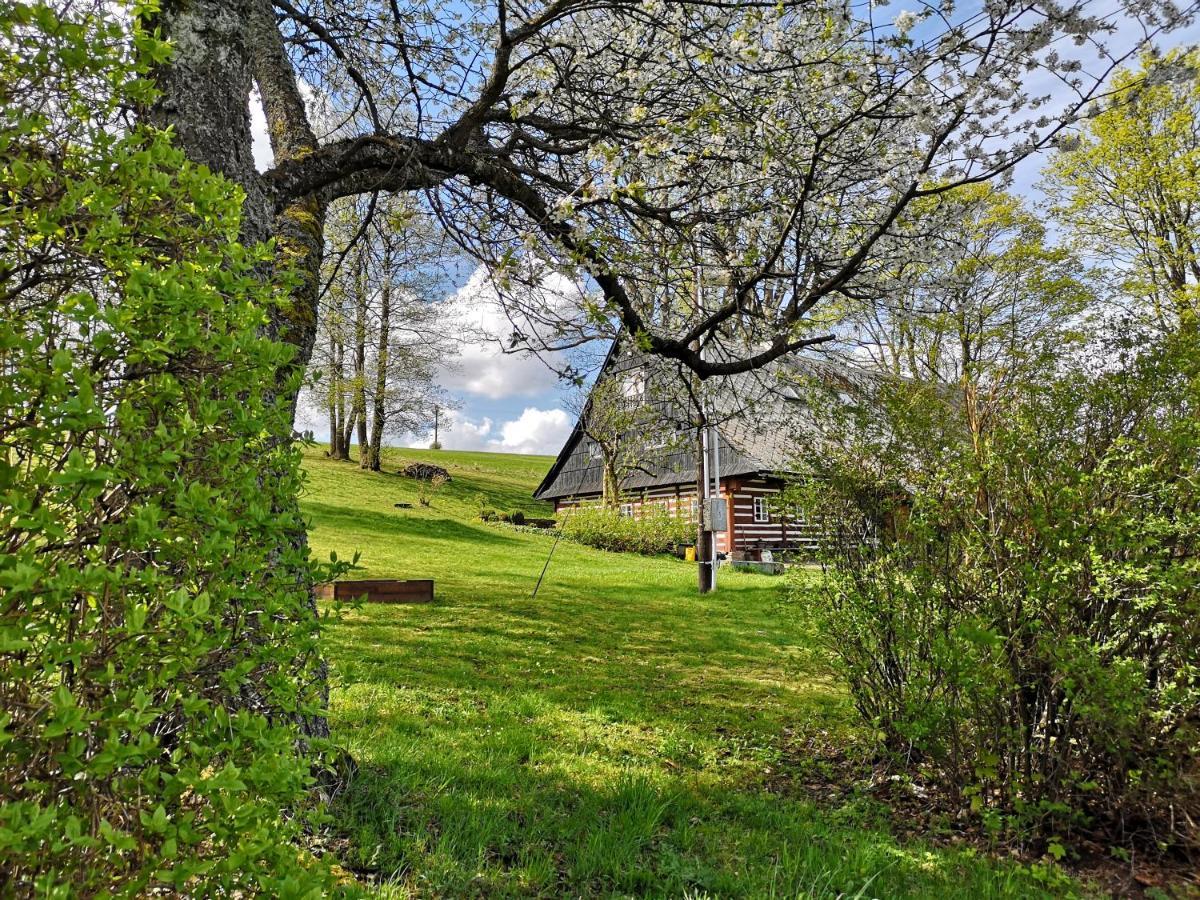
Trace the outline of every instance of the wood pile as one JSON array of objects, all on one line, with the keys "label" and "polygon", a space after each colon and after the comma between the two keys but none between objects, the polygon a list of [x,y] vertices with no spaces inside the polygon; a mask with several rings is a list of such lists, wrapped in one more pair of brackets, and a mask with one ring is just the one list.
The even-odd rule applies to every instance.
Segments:
[{"label": "wood pile", "polygon": [[413,462],[401,469],[400,474],[406,477],[422,480],[431,481],[437,476],[449,482],[451,478],[446,469],[437,465],[423,462]]}]

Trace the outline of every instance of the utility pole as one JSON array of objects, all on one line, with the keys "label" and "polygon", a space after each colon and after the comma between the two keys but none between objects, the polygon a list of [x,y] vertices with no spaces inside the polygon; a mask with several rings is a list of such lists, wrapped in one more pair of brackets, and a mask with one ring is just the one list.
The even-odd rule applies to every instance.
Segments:
[{"label": "utility pole", "polygon": [[[719,430],[711,423],[703,383],[698,381],[693,395],[698,405],[697,416],[697,506],[698,512],[696,554],[698,569],[698,588],[702,595],[716,589],[718,561],[717,532],[726,530],[727,515],[720,491]],[[695,293],[697,309],[703,309],[702,268],[697,262]],[[698,341],[694,347],[703,356],[703,345]]]},{"label": "utility pole", "polygon": [[697,438],[697,531],[696,558],[698,569],[698,589],[701,594],[707,594],[715,588],[715,544],[710,526],[710,488],[708,462],[708,442],[709,430],[703,406],[701,406],[698,417]]}]

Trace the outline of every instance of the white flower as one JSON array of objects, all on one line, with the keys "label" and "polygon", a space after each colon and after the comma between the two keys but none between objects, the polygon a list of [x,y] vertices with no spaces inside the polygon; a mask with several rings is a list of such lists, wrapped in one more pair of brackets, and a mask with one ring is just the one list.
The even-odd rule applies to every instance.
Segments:
[{"label": "white flower", "polygon": [[897,16],[894,22],[894,26],[897,32],[902,36],[907,34],[917,23],[918,17],[914,12],[907,10],[902,10]]}]

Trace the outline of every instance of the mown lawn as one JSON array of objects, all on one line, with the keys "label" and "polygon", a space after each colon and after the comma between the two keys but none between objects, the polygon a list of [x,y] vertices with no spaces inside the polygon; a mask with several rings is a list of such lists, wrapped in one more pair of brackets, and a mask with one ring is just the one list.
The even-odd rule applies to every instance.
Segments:
[{"label": "mown lawn", "polygon": [[[791,779],[798,774],[793,750],[808,734],[852,741],[852,722],[843,691],[815,666],[803,634],[779,603],[782,579],[722,572],[720,591],[704,599],[695,594],[693,568],[679,561],[612,554],[561,543],[536,601],[530,596],[553,539],[477,521],[479,505],[547,515],[528,495],[549,466],[548,458],[440,451],[392,451],[381,475],[325,459],[315,450],[306,458],[311,487],[305,501],[317,553],[360,554],[364,577],[433,577],[438,599],[432,606],[371,606],[348,612],[327,631],[333,674],[332,726],[359,764],[360,773],[335,810],[344,841],[341,859],[362,883],[387,896],[922,897],[1029,897],[1046,892],[1035,871],[959,849],[899,842],[889,835],[884,812],[866,801],[819,806]],[[454,477],[427,509],[417,506],[417,486],[393,470],[413,458],[446,465]]]}]

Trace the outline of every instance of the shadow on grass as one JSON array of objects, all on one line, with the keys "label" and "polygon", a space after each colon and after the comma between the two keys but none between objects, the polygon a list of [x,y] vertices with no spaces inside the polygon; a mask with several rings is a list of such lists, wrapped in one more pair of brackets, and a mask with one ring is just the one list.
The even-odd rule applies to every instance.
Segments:
[{"label": "shadow on grass", "polygon": [[[500,512],[508,512],[519,509],[528,515],[543,516],[553,516],[553,505],[534,499],[531,491],[513,485],[503,473],[482,467],[442,461],[452,479],[437,491],[436,497],[455,501],[468,505],[485,505]],[[397,468],[378,473],[397,479],[397,483],[414,492],[420,491],[422,481],[403,475],[400,469],[417,459],[410,457],[395,459],[394,464]],[[429,457],[422,457],[419,461],[430,461]]]},{"label": "shadow on grass", "polygon": [[635,757],[607,766],[582,754],[557,730],[558,712],[541,702],[514,698],[505,708],[434,723],[414,719],[388,748],[376,748],[335,811],[355,850],[344,862],[361,872],[444,896],[607,896],[836,897],[843,896],[1030,897],[1044,894],[1019,868],[985,863],[969,853],[952,849],[901,848],[877,825],[870,809],[819,810],[805,800],[707,778],[701,765],[686,765],[669,772]]},{"label": "shadow on grass", "polygon": [[304,504],[305,511],[319,527],[358,533],[367,532],[377,539],[389,539],[411,537],[451,542],[465,546],[480,545],[492,547],[515,543],[515,538],[483,525],[473,526],[454,519],[413,515],[411,510],[396,510],[392,513],[358,509],[350,509],[330,504],[309,501]]}]

